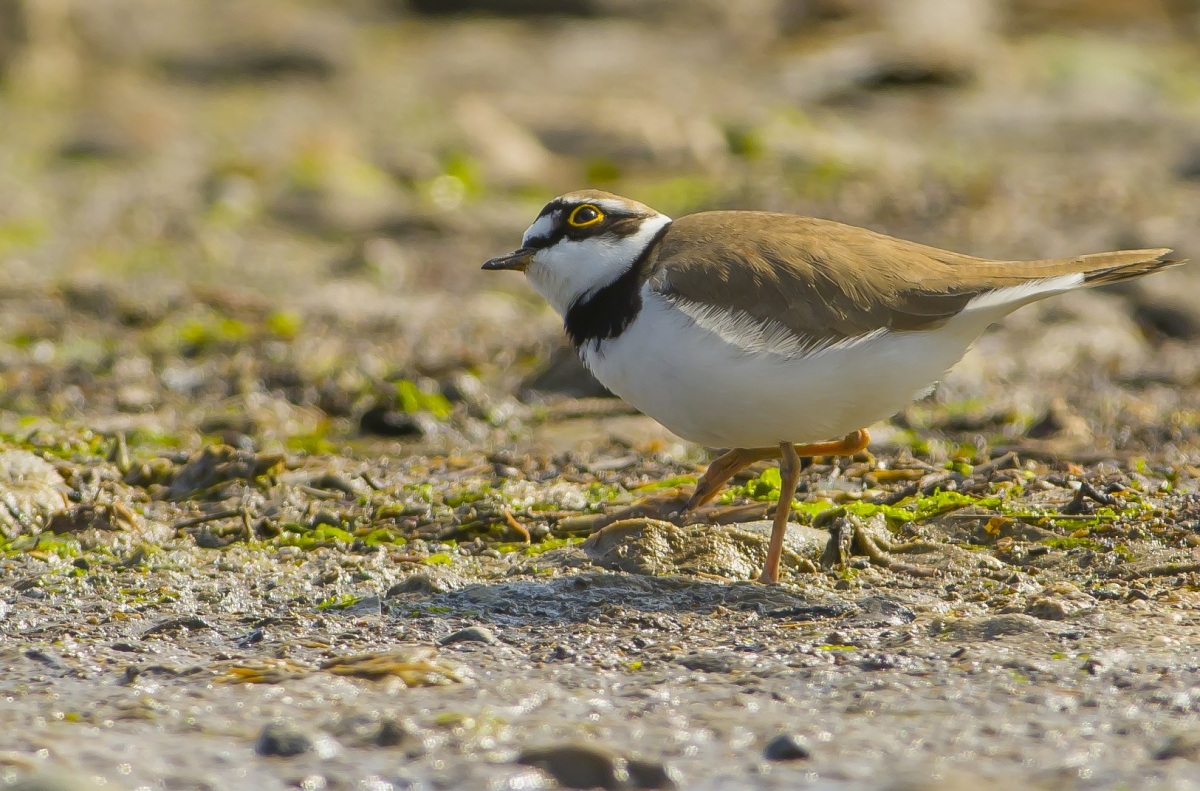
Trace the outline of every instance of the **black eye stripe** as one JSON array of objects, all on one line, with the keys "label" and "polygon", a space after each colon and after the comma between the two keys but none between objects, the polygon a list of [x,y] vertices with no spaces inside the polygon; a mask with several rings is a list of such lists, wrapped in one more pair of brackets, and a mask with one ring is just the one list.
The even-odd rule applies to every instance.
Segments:
[{"label": "black eye stripe", "polygon": [[[616,239],[628,238],[640,231],[647,216],[642,214],[609,206],[601,206],[593,202],[570,202],[555,199],[544,206],[537,220],[557,215],[550,232],[545,236],[529,239],[525,246],[532,249],[541,249],[552,246],[563,240],[580,241],[604,236]],[[599,221],[589,219],[585,213],[589,207],[602,217]],[[586,223],[581,227],[573,226],[570,221],[573,215],[577,222]]]}]

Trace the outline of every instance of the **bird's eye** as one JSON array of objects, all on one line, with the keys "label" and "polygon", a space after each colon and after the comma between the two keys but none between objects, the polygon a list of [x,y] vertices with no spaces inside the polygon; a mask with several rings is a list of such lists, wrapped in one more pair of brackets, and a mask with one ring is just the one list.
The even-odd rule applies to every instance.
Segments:
[{"label": "bird's eye", "polygon": [[596,224],[604,219],[604,215],[596,206],[589,204],[583,204],[575,208],[568,217],[568,223],[571,227],[578,228],[585,228]]}]

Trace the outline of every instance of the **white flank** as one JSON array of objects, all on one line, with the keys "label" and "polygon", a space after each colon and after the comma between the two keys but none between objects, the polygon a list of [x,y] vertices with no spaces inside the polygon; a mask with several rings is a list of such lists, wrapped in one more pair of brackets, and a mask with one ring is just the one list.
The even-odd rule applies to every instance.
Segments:
[{"label": "white flank", "polygon": [[[576,241],[564,239],[551,246],[540,249],[535,253],[526,271],[529,281],[560,315],[564,315],[574,302],[612,283],[629,269],[660,230],[671,221],[666,215],[658,215],[644,219],[637,233],[624,237],[611,237],[599,236]],[[535,222],[526,236],[541,222],[543,218]]]},{"label": "white flank", "polygon": [[[834,439],[897,413],[944,374],[960,357],[986,323],[953,321],[927,332],[881,332],[822,348],[804,356],[770,351],[789,348],[770,332],[760,337],[753,331],[731,330],[730,322],[701,322],[650,288],[644,287],[642,313],[620,336],[580,350],[585,363],[607,387],[684,438],[712,447],[770,447],[781,441],[806,442]],[[761,342],[762,352],[750,348]]]},{"label": "white flank", "polygon": [[1086,278],[1081,272],[1031,281],[1022,285],[1006,287],[983,293],[969,302],[961,313],[996,313],[998,318],[1024,305],[1043,298],[1075,289],[1083,285]]}]

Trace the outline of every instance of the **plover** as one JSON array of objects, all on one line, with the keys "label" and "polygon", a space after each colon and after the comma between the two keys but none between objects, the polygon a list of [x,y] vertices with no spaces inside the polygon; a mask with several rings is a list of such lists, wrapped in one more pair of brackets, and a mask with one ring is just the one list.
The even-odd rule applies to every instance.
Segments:
[{"label": "plover", "polygon": [[782,488],[761,581],[777,582],[786,526],[803,456],[852,455],[869,445],[868,425],[891,416],[928,391],[989,325],[1025,304],[1074,289],[1132,279],[1183,262],[1166,249],[1129,250],[1033,261],[997,261],[951,252],[828,220],[770,212],[716,211],[671,218],[639,202],[600,191],[583,189],[549,201],[525,233],[519,249],[484,263],[487,270],[523,270],[533,286],[564,319],[566,332],[586,366],[606,387],[683,438],[706,446],[730,449],[711,463],[684,508],[685,512],[708,503],[738,471],[758,461],[779,458]]}]

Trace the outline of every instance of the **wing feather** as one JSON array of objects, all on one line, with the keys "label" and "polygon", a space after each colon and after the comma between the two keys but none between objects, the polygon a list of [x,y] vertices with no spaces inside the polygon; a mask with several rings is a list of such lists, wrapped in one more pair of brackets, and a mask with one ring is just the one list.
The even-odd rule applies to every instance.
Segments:
[{"label": "wing feather", "polygon": [[827,220],[763,212],[706,212],[677,219],[662,240],[647,273],[651,286],[665,298],[715,322],[719,313],[731,314],[726,329],[756,344],[782,348],[781,331],[790,336],[793,348],[814,350],[883,332],[932,329],[956,316],[978,298],[995,295],[988,305],[1003,313],[1063,288],[1038,290],[1037,281],[1068,282],[1061,276],[1082,274],[1079,286],[1130,279],[1183,261],[1167,258],[1167,249],[1123,251],[1036,261],[995,261],[947,251]]}]

